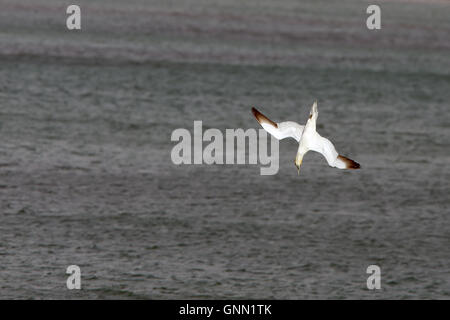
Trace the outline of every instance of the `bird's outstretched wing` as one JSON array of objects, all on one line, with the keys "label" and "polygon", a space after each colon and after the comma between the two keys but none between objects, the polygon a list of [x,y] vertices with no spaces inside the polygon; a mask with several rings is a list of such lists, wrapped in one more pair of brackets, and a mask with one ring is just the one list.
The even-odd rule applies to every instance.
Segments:
[{"label": "bird's outstretched wing", "polygon": [[309,149],[321,153],[325,157],[328,163],[331,167],[335,167],[341,169],[360,169],[360,164],[346,157],[339,155],[331,141],[317,134],[312,140],[309,145]]},{"label": "bird's outstretched wing", "polygon": [[279,123],[276,123],[271,120],[254,108],[252,108],[252,112],[257,120],[266,131],[279,140],[290,137],[295,139],[298,143],[300,141],[304,128],[305,127],[297,123],[292,121],[288,121]]}]

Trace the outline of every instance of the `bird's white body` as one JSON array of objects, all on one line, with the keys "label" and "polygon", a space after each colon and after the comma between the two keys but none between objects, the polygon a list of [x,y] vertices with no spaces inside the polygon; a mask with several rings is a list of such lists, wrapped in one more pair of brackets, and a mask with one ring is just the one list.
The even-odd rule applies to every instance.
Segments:
[{"label": "bird's white body", "polygon": [[277,139],[280,140],[289,137],[293,138],[300,143],[295,160],[295,164],[299,171],[304,155],[310,150],[321,153],[325,158],[330,166],[342,169],[356,169],[360,168],[360,165],[352,160],[339,155],[331,141],[321,136],[316,130],[316,122],[318,117],[317,102],[315,102],[312,107],[309,118],[305,126],[303,126],[293,121],[289,121],[278,123],[273,122],[254,108],[251,109],[256,118],[263,128]]}]

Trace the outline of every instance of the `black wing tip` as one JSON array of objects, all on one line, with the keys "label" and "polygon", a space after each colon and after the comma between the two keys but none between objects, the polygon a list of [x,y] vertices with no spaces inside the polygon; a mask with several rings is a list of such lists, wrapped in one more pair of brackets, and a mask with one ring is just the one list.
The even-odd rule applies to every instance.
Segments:
[{"label": "black wing tip", "polygon": [[361,167],[362,166],[358,163],[354,161],[352,163],[352,167],[351,165],[350,169],[360,169]]},{"label": "black wing tip", "polygon": [[251,110],[252,113],[258,122],[260,122],[261,114],[256,108],[252,107]]},{"label": "black wing tip", "polygon": [[355,161],[346,157],[339,155],[338,157],[345,163],[346,167],[346,169],[360,169],[361,167],[361,165]]},{"label": "black wing tip", "polygon": [[263,114],[256,109],[257,108],[252,107],[251,111],[257,120],[260,124],[265,123],[269,124],[275,127],[275,128],[279,128],[278,127],[277,123],[274,122],[268,118]]}]

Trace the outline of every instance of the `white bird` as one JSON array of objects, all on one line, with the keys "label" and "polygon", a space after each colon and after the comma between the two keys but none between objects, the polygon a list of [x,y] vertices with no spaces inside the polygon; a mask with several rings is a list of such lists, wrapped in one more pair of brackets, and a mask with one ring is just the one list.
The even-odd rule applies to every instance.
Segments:
[{"label": "white bird", "polygon": [[333,144],[328,139],[321,136],[316,130],[316,122],[318,117],[317,102],[316,100],[311,109],[309,117],[305,126],[303,126],[295,122],[289,121],[278,123],[274,122],[265,116],[256,109],[252,107],[252,112],[257,120],[266,131],[279,140],[289,137],[294,138],[299,144],[299,146],[296,157],[294,162],[297,168],[299,173],[303,158],[306,153],[311,150],[321,153],[325,158],[330,166],[342,169],[360,169],[360,164],[348,158],[338,154]]}]

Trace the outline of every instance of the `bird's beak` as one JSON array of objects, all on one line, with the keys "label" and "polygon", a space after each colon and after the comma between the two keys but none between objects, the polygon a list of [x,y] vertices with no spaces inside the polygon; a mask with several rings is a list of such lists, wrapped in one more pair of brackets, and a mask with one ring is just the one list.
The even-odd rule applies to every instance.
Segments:
[{"label": "bird's beak", "polygon": [[300,167],[302,163],[302,159],[301,158],[298,162],[296,161],[295,160],[295,165],[297,169],[298,173],[299,176]]}]

